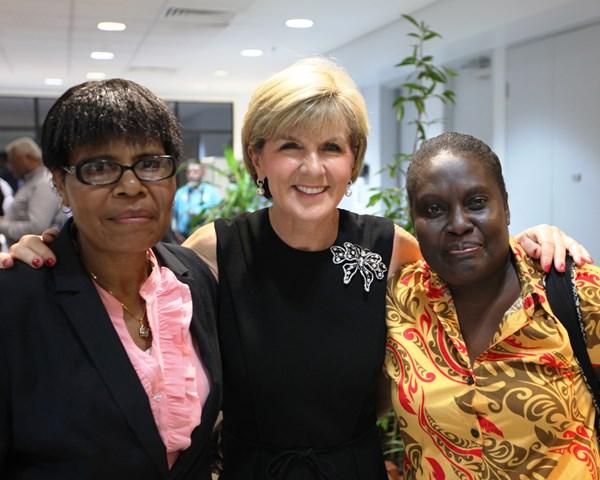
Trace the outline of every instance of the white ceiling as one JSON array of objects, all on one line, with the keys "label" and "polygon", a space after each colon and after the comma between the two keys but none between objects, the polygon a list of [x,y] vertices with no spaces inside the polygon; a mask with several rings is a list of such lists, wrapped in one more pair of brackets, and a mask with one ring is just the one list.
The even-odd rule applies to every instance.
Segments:
[{"label": "white ceiling", "polygon": [[[437,0],[111,0],[0,0],[0,93],[56,96],[69,86],[85,81],[87,72],[104,72],[109,77],[125,77],[142,83],[165,97],[178,98],[196,97],[223,98],[250,90],[256,83],[300,57],[330,52],[396,21],[402,13],[410,13],[431,4]],[[177,20],[164,18],[169,6],[209,11],[206,15],[191,15]],[[314,19],[315,27],[305,30],[288,29],[284,24],[285,19],[298,17]],[[99,21],[118,21],[128,24],[125,32],[102,32],[95,27]],[[108,61],[90,59],[90,53],[96,50],[114,51],[115,59]],[[261,58],[244,58],[238,53],[245,48],[259,48],[265,52]],[[64,78],[64,85],[56,87],[44,87],[44,78]],[[228,75],[223,77],[214,76],[216,70],[226,70]],[[209,12],[225,12],[220,18]]]}]

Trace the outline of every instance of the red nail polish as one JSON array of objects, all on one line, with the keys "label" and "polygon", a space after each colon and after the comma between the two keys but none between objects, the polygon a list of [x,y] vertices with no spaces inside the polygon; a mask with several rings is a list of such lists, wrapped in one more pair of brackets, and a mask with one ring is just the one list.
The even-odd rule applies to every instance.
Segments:
[{"label": "red nail polish", "polygon": [[34,258],[31,263],[32,263],[33,266],[37,268],[38,267],[41,265],[41,260],[37,258]]},{"label": "red nail polish", "polygon": [[53,267],[55,264],[55,260],[53,258],[49,258],[45,261],[45,265],[49,267]]},{"label": "red nail polish", "polygon": [[551,264],[549,263],[547,263],[543,265],[543,268],[546,273],[548,273],[549,272],[551,268]]},{"label": "red nail polish", "polygon": [[566,267],[565,263],[561,263],[559,267],[559,271],[564,272],[566,268]]}]

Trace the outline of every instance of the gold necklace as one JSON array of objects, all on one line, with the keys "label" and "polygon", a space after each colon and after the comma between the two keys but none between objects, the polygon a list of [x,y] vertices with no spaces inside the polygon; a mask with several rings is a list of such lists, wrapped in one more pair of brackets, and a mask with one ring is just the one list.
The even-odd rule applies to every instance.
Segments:
[{"label": "gold necklace", "polygon": [[136,317],[133,313],[125,304],[121,302],[113,292],[109,289],[104,287],[99,280],[97,275],[90,271],[89,273],[93,280],[103,288],[119,302],[123,310],[129,314],[134,320],[136,320],[139,326],[138,331],[138,335],[143,339],[149,339],[151,335],[151,331],[149,325],[146,324],[145,320],[147,316],[145,309],[142,317]]}]

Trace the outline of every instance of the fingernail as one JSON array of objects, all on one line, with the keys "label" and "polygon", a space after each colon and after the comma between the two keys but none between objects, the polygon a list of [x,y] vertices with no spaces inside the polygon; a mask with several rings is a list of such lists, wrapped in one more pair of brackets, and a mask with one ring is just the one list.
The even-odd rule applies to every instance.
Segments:
[{"label": "fingernail", "polygon": [[41,264],[41,260],[37,258],[34,258],[32,261],[33,268],[34,267],[38,268]]},{"label": "fingernail", "polygon": [[564,272],[566,268],[566,267],[565,263],[561,263],[559,266],[558,270],[561,272]]},{"label": "fingernail", "polygon": [[7,268],[10,267],[10,263],[9,259],[4,259],[2,262],[3,267]]},{"label": "fingernail", "polygon": [[551,267],[550,263],[545,263],[544,265],[543,263],[543,268],[546,273],[548,273],[549,272]]},{"label": "fingernail", "polygon": [[45,265],[49,267],[53,267],[55,264],[55,260],[53,258],[49,258],[45,260]]}]

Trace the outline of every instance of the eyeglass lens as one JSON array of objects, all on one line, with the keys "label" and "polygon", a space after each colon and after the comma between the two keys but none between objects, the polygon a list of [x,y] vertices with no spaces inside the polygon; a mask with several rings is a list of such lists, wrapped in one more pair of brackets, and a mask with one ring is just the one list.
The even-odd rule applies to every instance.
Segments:
[{"label": "eyeglass lens", "polygon": [[111,160],[98,159],[81,164],[79,168],[79,173],[83,181],[94,184],[106,184],[116,182],[121,176],[125,170],[132,169],[139,180],[144,181],[158,181],[170,177],[173,173],[173,161],[172,157],[164,156],[144,156],[138,160],[129,168]]}]

